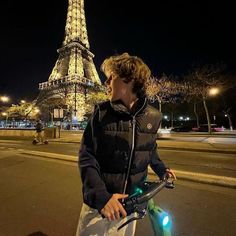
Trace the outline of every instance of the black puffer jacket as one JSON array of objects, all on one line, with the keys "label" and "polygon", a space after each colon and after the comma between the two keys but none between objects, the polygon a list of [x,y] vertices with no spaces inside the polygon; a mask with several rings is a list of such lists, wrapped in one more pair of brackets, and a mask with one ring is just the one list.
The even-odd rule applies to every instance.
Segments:
[{"label": "black puffer jacket", "polygon": [[135,112],[130,113],[121,101],[112,102],[108,101],[100,104],[96,107],[93,115],[85,130],[82,141],[79,154],[79,161],[80,169],[83,185],[83,192],[84,202],[91,207],[100,210],[102,209],[113,193],[126,193],[131,194],[138,185],[146,179],[147,175],[147,168],[149,164],[155,172],[160,177],[166,172],[166,168],[164,164],[160,159],[157,152],[156,137],[161,119],[161,113],[156,109],[147,104],[146,98],[138,100]]}]

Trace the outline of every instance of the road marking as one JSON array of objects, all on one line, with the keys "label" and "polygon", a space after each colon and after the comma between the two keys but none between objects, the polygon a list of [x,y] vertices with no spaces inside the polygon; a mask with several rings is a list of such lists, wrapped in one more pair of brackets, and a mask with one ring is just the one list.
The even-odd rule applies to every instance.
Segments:
[{"label": "road marking", "polygon": [[21,154],[26,154],[30,155],[29,154],[42,157],[46,157],[55,159],[69,161],[76,162],[78,161],[78,157],[74,155],[69,155],[54,153],[47,152],[35,151],[22,149],[18,149],[18,150],[20,153]]}]

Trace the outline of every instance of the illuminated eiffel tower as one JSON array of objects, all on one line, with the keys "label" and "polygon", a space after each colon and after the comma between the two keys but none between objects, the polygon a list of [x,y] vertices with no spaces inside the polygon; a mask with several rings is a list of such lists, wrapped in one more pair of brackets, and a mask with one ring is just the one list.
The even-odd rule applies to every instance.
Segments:
[{"label": "illuminated eiffel tower", "polygon": [[[59,56],[51,73],[47,82],[40,83],[39,86],[41,97],[46,94],[49,96],[56,96],[62,91],[68,93],[80,94],[78,96],[86,95],[88,91],[93,90],[100,90],[102,86],[95,66],[93,60],[94,54],[90,52],[90,47],[87,32],[85,15],[84,8],[84,0],[68,0],[68,10],[66,23],[65,30],[65,37],[61,48],[57,50],[59,54]],[[75,99],[74,110],[76,114],[77,109],[76,104],[76,97]]]}]

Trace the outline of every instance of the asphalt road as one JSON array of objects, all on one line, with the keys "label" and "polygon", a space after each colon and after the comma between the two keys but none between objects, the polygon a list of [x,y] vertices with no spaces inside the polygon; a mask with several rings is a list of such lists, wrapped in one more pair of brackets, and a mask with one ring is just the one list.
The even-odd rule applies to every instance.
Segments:
[{"label": "asphalt road", "polygon": [[[0,155],[0,236],[7,236],[45,235],[52,236],[71,236],[75,234],[76,227],[80,209],[82,203],[81,190],[81,185],[77,165],[73,163],[33,157],[29,155],[20,155],[13,149],[1,149]],[[209,236],[207,235],[220,236],[224,235],[231,236],[236,235],[236,219],[235,215],[236,209],[235,201],[236,197],[236,193],[235,189],[219,187],[214,186],[183,181],[177,181],[175,190],[163,190],[155,199],[158,204],[170,214],[173,222],[173,235],[180,236]],[[147,217],[138,223],[136,236],[152,235],[150,224]]]},{"label": "asphalt road", "polygon": [[[224,176],[231,177],[236,177],[236,158],[235,154],[217,153],[207,152],[203,152],[176,150],[160,149],[159,151],[161,159],[170,167],[174,169],[179,170],[195,172]],[[0,140],[0,150],[17,150],[21,149],[28,150],[40,151],[45,152],[62,154],[78,156],[79,144],[73,143],[60,143],[52,142],[48,145],[32,145],[30,141],[15,141],[13,140],[9,141]]]}]

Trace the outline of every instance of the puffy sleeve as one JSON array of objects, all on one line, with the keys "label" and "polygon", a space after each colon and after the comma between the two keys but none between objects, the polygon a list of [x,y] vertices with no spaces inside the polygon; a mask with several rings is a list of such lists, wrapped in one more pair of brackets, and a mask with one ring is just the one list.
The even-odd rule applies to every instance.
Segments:
[{"label": "puffy sleeve", "polygon": [[157,145],[156,143],[152,151],[151,152],[151,159],[150,166],[155,173],[160,177],[158,178],[162,178],[162,177],[166,172],[167,167],[165,166],[164,162],[160,159],[159,154],[157,149]]},{"label": "puffy sleeve", "polygon": [[99,132],[99,121],[98,117],[99,115],[99,111],[98,107],[97,107],[89,121],[87,126],[84,132],[81,143],[79,153],[79,165],[80,171],[83,187],[82,189],[84,202],[91,207],[96,209],[100,212],[110,198],[111,198],[112,194],[108,193],[100,172],[100,167],[98,162],[96,158],[97,140]]}]

